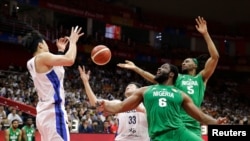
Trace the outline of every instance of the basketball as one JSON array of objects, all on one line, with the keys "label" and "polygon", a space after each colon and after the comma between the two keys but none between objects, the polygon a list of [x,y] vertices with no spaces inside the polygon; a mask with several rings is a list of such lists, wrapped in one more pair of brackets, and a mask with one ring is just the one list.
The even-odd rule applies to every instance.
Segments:
[{"label": "basketball", "polygon": [[110,61],[111,57],[111,52],[109,48],[107,46],[103,45],[98,45],[94,47],[91,52],[91,58],[94,63],[98,65],[105,65]]}]

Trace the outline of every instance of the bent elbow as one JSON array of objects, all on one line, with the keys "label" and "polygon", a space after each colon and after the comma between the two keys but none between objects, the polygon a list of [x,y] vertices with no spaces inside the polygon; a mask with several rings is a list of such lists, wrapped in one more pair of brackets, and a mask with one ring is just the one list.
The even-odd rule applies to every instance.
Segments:
[{"label": "bent elbow", "polygon": [[74,59],[70,59],[65,62],[65,66],[72,66],[74,64],[75,60]]},{"label": "bent elbow", "polygon": [[71,67],[74,63],[76,61],[74,59],[70,59],[72,60],[68,60],[70,61],[68,62]]},{"label": "bent elbow", "polygon": [[215,59],[217,62],[218,63],[220,57],[218,53],[215,57]]},{"label": "bent elbow", "polygon": [[218,61],[220,57],[219,53],[215,56]]},{"label": "bent elbow", "polygon": [[218,61],[220,57],[219,54],[216,54],[210,57],[212,60]]}]

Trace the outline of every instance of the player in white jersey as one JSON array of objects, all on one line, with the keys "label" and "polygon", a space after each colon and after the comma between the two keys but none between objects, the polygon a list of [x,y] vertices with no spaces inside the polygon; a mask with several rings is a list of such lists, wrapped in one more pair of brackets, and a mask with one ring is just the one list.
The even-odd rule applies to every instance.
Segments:
[{"label": "player in white jersey", "polygon": [[[144,107],[142,103],[135,109],[130,111],[129,111],[121,113],[117,113],[118,125],[118,129],[117,134],[115,138],[115,141],[150,141],[150,139],[148,133],[148,126],[146,118],[146,112]],[[85,71],[84,65],[82,69],[80,66],[78,68],[80,75],[81,78],[85,88],[86,93],[89,99],[92,106],[95,106],[97,102],[97,99],[91,88],[89,82],[90,72],[89,70],[86,74]],[[124,93],[126,97],[129,97],[132,92],[140,87],[139,83],[131,82],[132,83],[128,84]],[[109,100],[105,101],[114,104],[116,104],[118,101],[120,104],[120,100],[116,100],[108,101]]]},{"label": "player in white jersey", "polygon": [[27,67],[32,77],[35,88],[39,97],[39,101],[36,108],[37,112],[36,121],[37,127],[41,135],[41,141],[70,141],[68,126],[67,125],[67,116],[64,105],[65,103],[65,97],[63,84],[64,74],[65,70],[64,70],[63,66],[70,66],[74,64],[75,59],[77,50],[76,45],[78,38],[84,34],[80,32],[82,28],[75,27],[77,28],[72,28],[71,32],[70,37],[60,38],[56,44],[58,48],[61,52],[65,50],[66,46],[69,41],[69,48],[65,54],[56,55],[49,52],[48,46],[40,33],[36,31],[33,31],[25,36],[23,39],[23,44],[32,54],[33,52],[33,56],[27,63]]},{"label": "player in white jersey", "polygon": [[[115,141],[125,141],[129,140],[138,141],[149,141],[148,128],[148,126],[146,118],[146,114],[139,111],[135,109],[136,110],[133,110],[117,114],[118,124],[118,129],[117,134],[115,138]],[[139,88],[132,83],[130,83],[127,87],[127,88],[136,86],[135,87],[135,89]],[[142,106],[144,108],[143,104],[139,105]]]}]

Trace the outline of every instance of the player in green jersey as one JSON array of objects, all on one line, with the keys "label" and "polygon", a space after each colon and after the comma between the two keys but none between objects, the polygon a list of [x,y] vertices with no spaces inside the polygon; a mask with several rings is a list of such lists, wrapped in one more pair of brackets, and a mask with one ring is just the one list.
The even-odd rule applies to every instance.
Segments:
[{"label": "player in green jersey", "polygon": [[[204,61],[205,57],[203,56],[198,57],[200,58],[188,58],[183,61],[182,66],[182,74],[179,74],[177,80],[175,84],[176,87],[188,94],[193,101],[196,106],[200,108],[202,102],[204,98],[205,88],[207,83],[209,79],[212,75],[217,65],[219,57],[219,54],[208,32],[207,27],[206,21],[202,17],[198,17],[197,19],[196,17],[196,24],[197,22],[196,28],[203,36],[206,42],[210,56],[210,58],[206,61]],[[186,113],[184,109],[182,109],[181,112],[182,119],[185,124],[186,127],[193,132],[198,135],[201,136],[201,134],[200,123]],[[117,65],[122,68],[126,68],[134,71],[149,81],[153,83],[157,83],[154,79],[154,75],[150,73],[145,71],[138,67],[132,62],[127,60],[125,64],[121,63]]]},{"label": "player in green jersey", "polygon": [[166,63],[165,62],[158,70],[156,75],[154,79],[158,84],[153,85],[141,88],[137,90],[129,97],[122,102],[118,103],[109,103],[102,100],[96,103],[100,105],[99,110],[103,110],[106,112],[116,113],[121,112],[128,111],[138,106],[142,102],[144,103],[146,110],[148,125],[148,129],[150,137],[153,141],[202,141],[202,137],[198,136],[186,128],[182,120],[180,114],[182,106],[188,114],[197,120],[205,124],[220,124],[225,122],[227,118],[220,118],[217,120],[212,117],[208,115],[203,113],[197,106],[195,106],[191,98],[186,94],[177,88],[173,85],[177,78],[178,74],[178,70],[176,66]]},{"label": "player in green jersey", "polygon": [[11,125],[7,130],[6,128],[5,135],[5,141],[21,141],[22,133],[20,129],[18,128],[19,124],[19,121],[16,119],[15,119],[11,121]]},{"label": "player in green jersey", "polygon": [[32,117],[28,117],[26,123],[26,124],[27,125],[23,126],[22,131],[23,141],[35,141],[35,129],[36,128],[32,127],[33,121]]}]

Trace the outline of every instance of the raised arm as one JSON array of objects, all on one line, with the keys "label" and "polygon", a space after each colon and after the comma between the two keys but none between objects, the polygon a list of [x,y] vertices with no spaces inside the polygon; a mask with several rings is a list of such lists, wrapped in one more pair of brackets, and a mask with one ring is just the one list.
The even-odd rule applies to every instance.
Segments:
[{"label": "raised arm", "polygon": [[[85,91],[90,101],[91,106],[96,106],[97,102],[98,101],[96,96],[93,91],[89,83],[90,73],[90,71],[87,71],[87,73],[84,66],[80,67],[82,66],[78,66],[78,71],[79,69],[80,76],[84,85]],[[114,104],[115,106],[117,103],[121,103],[121,101],[119,100],[114,100],[110,101],[106,100],[101,100],[110,105]]]},{"label": "raised arm", "polygon": [[116,65],[122,68],[125,68],[131,70],[135,72],[141,76],[145,79],[152,83],[156,84],[157,83],[154,79],[155,76],[152,74],[142,69],[135,65],[132,61],[126,60],[125,59],[125,63],[119,63]]},{"label": "raised arm", "polygon": [[223,118],[215,119],[212,117],[204,113],[196,106],[194,104],[191,98],[184,93],[182,93],[183,97],[183,101],[182,105],[186,112],[192,117],[200,122],[208,125],[219,124],[225,123],[226,119],[227,118]]},{"label": "raised arm", "polygon": [[210,57],[207,61],[204,68],[200,73],[202,74],[205,83],[206,83],[213,73],[217,65],[219,58],[219,54],[214,43],[211,38],[209,34],[207,29],[207,25],[206,20],[203,19],[205,18],[198,16],[200,17],[196,18],[196,24],[197,22],[196,28],[202,35],[204,38],[207,45],[210,56]]},{"label": "raised arm", "polygon": [[100,106],[103,107],[105,112],[114,113],[118,113],[128,111],[134,109],[142,102],[143,98],[144,91],[146,90],[146,87],[143,87],[139,89],[134,92],[133,94],[123,101],[118,103],[114,103],[102,101],[100,101]]},{"label": "raised arm", "polygon": [[[43,64],[47,66],[69,66],[73,65],[75,60],[76,56],[77,49],[76,44],[79,38],[79,37],[83,35],[84,34],[79,32],[81,32],[81,28],[75,27],[76,28],[72,28],[71,33],[69,37],[67,37],[67,39],[69,42],[69,48],[65,54],[57,55],[53,54],[49,52],[43,53],[37,56],[36,59],[37,63],[39,64]],[[67,43],[66,41],[65,43]]]},{"label": "raised arm", "polygon": [[84,85],[85,91],[90,101],[91,106],[96,106],[97,100],[97,98],[94,93],[89,83],[90,73],[90,71],[86,72],[85,69],[85,67],[84,66],[80,67],[82,66],[78,66],[79,74],[80,72],[80,77]]}]

